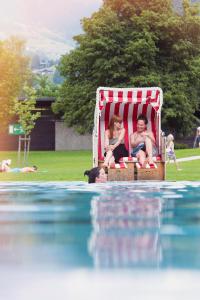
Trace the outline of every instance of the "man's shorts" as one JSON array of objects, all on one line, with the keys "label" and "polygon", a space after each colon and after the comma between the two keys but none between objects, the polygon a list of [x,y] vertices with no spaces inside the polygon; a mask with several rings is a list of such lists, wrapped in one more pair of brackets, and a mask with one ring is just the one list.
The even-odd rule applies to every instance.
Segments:
[{"label": "man's shorts", "polygon": [[138,144],[135,148],[132,149],[131,154],[132,157],[136,157],[137,153],[141,150],[143,150],[145,153],[146,148],[144,143],[142,143]]},{"label": "man's shorts", "polygon": [[[132,149],[131,154],[132,157],[136,157],[137,153],[141,150],[145,152],[146,150],[146,148],[145,143],[141,143],[139,144],[134,148]],[[155,156],[157,156],[158,152],[156,147],[153,147],[152,151],[152,155]]]}]

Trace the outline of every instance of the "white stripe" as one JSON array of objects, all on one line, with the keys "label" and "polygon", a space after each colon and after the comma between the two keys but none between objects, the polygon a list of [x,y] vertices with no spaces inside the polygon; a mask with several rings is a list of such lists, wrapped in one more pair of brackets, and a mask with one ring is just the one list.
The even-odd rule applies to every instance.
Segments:
[{"label": "white stripe", "polygon": [[152,109],[151,105],[148,105],[147,108],[147,116],[146,116],[148,120],[147,130],[152,131],[151,118],[151,113]]},{"label": "white stripe", "polygon": [[142,114],[143,104],[139,104],[138,106],[137,119],[138,117],[138,116]]},{"label": "white stripe", "polygon": [[116,104],[115,103],[111,103],[110,108],[109,120],[109,124],[110,123],[112,116],[113,118],[115,106]]},{"label": "white stripe", "polygon": [[151,98],[154,99],[156,98],[156,90],[154,90],[156,89],[152,90]]},{"label": "white stripe", "polygon": [[123,119],[124,108],[124,104],[122,103],[121,102],[119,109],[119,116]]},{"label": "white stripe", "polygon": [[128,90],[124,90],[126,91],[123,91],[123,102],[126,103],[128,102]]},{"label": "white stripe", "polygon": [[113,95],[113,101],[115,102],[119,102],[118,95],[118,90],[114,90]]},{"label": "white stripe", "polygon": [[128,132],[129,148],[129,154],[130,156],[131,149],[130,140],[130,136],[132,132],[133,134],[133,124],[132,120],[133,110],[134,104],[129,104],[128,117]]},{"label": "white stripe", "polygon": [[101,153],[103,157],[104,155],[104,144],[105,128],[105,107],[104,107],[101,113],[100,126],[101,142]]},{"label": "white stripe", "polygon": [[146,90],[142,90],[142,102],[145,103],[146,103],[147,94],[147,90],[145,89]]}]

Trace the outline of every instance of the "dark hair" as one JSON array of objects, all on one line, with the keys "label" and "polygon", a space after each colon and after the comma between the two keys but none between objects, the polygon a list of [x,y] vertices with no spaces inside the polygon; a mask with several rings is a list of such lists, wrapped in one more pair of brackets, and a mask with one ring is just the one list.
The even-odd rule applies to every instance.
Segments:
[{"label": "dark hair", "polygon": [[38,167],[34,165],[33,168],[35,170],[39,169],[38,168]]},{"label": "dark hair", "polygon": [[84,176],[87,175],[88,177],[88,183],[95,183],[97,177],[99,177],[100,171],[99,173],[100,169],[99,167],[95,167],[95,168],[90,169],[92,170],[87,170],[84,172]]},{"label": "dark hair", "polygon": [[143,114],[140,114],[137,119],[137,121],[141,120],[145,121],[144,122],[146,126],[148,124],[148,120],[147,120],[146,116],[142,115]]}]

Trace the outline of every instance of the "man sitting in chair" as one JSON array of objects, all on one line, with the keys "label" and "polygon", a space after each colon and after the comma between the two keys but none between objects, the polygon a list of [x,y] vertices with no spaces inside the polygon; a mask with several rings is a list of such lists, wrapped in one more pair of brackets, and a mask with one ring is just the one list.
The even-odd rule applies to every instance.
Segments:
[{"label": "man sitting in chair", "polygon": [[147,118],[143,115],[140,115],[137,120],[137,130],[136,132],[131,134],[130,137],[130,143],[132,148],[131,155],[132,157],[136,157],[138,159],[139,165],[139,166],[144,168],[147,167],[147,161],[148,163],[150,168],[155,168],[156,166],[153,161],[153,156],[156,155],[157,149],[156,151],[155,140],[153,133],[151,131],[147,131],[147,126],[148,122]]}]

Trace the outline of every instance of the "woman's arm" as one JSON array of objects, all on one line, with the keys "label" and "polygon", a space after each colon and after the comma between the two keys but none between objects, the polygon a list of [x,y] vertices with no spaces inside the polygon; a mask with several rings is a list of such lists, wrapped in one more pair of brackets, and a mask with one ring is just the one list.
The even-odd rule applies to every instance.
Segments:
[{"label": "woman's arm", "polygon": [[120,133],[119,138],[118,136],[118,141],[113,145],[111,147],[113,151],[117,146],[121,144],[122,140],[124,139],[125,133],[125,129],[123,128]]},{"label": "woman's arm", "polygon": [[107,130],[105,131],[104,142],[104,147],[105,151],[108,151],[109,143],[109,130]]}]

